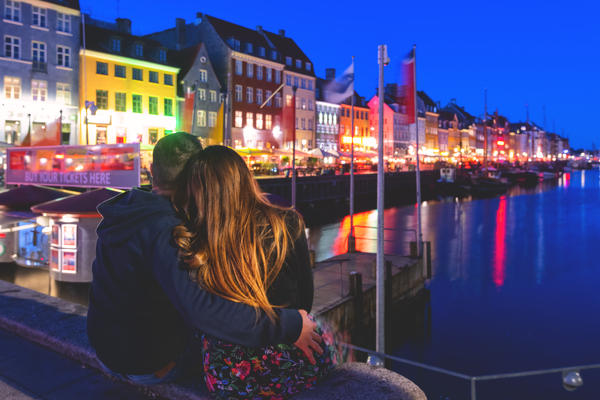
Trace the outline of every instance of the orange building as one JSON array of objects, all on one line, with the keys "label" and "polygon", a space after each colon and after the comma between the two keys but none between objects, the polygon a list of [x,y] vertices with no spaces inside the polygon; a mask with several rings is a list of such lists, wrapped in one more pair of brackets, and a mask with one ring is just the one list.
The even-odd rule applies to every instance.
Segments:
[{"label": "orange building", "polygon": [[[354,137],[355,151],[375,151],[377,146],[376,139],[370,130],[369,117],[369,108],[359,96],[355,95],[354,118]],[[349,99],[346,104],[341,104],[339,121],[340,131],[340,138],[339,149],[344,152],[348,152],[351,150],[352,136],[351,132],[352,126],[352,107]]]}]

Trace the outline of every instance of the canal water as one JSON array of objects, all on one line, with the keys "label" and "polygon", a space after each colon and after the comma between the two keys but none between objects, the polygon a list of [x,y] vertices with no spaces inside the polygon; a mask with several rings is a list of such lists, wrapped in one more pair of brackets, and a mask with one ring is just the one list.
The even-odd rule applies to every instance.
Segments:
[{"label": "canal water", "polygon": [[[564,174],[557,183],[545,183],[531,189],[516,187],[502,197],[486,199],[443,200],[424,203],[422,209],[423,237],[432,243],[433,273],[426,286],[426,300],[392,317],[393,332],[388,339],[388,352],[400,357],[470,375],[481,375],[600,363],[600,176],[598,171],[577,171]],[[560,372],[548,376],[501,380],[477,384],[477,399],[600,399],[600,372],[582,371],[584,386],[573,392],[564,391]],[[394,363],[393,368],[413,380],[425,390],[430,399],[469,399],[469,382]],[[386,252],[406,253],[407,242],[413,239],[416,226],[416,207],[404,207],[385,210],[386,244]],[[350,222],[347,217],[341,222],[310,229],[311,243],[318,261],[345,251]],[[356,214],[355,225],[370,227],[356,229],[357,249],[364,251],[375,251],[376,211]]]}]

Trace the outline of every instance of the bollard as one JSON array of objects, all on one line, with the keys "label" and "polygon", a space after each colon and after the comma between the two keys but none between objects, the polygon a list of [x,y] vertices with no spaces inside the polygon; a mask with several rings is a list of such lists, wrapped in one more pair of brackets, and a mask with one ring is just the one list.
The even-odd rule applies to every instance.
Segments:
[{"label": "bollard", "polygon": [[363,302],[363,290],[362,277],[361,273],[354,271],[349,273],[350,291],[350,295],[352,296],[353,300],[354,323],[352,324],[353,328],[351,331],[352,341],[354,343],[358,343],[363,344],[363,332],[365,331],[364,327],[363,314],[364,307]]}]

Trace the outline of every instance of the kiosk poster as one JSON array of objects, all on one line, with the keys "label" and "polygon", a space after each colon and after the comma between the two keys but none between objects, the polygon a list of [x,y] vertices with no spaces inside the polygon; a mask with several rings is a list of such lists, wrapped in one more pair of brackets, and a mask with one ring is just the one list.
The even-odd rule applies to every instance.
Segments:
[{"label": "kiosk poster", "polygon": [[73,273],[73,274],[77,272],[76,267],[76,251],[70,250],[63,250],[62,253],[62,273]]},{"label": "kiosk poster", "polygon": [[60,225],[56,224],[52,224],[51,239],[51,245],[54,246],[59,247],[61,246],[60,241],[60,235],[61,231],[60,229]]},{"label": "kiosk poster", "polygon": [[62,224],[62,247],[67,248],[76,248],[77,238],[77,224]]},{"label": "kiosk poster", "polygon": [[89,146],[41,146],[15,147],[7,149],[7,167],[5,175],[6,184],[37,185],[79,187],[93,187],[132,188],[140,185],[140,143],[121,143],[119,144],[105,144]]},{"label": "kiosk poster", "polygon": [[60,251],[57,249],[52,248],[51,250],[50,267],[52,271],[60,272],[61,263],[60,256]]}]

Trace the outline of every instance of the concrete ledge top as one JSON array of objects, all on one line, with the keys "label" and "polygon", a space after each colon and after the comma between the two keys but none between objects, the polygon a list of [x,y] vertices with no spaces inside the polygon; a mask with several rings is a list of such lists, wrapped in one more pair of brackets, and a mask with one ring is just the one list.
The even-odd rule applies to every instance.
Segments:
[{"label": "concrete ledge top", "polygon": [[[95,369],[101,369],[87,338],[86,329],[86,307],[40,293],[5,282],[0,280],[0,328],[52,349]],[[423,400],[427,397],[413,382],[390,370],[373,367],[360,363],[349,363],[338,367],[331,375],[312,390],[296,396],[297,399],[325,399],[329,400],[354,399],[376,399]],[[207,400],[206,395],[202,393],[203,383],[190,385],[166,384],[139,388],[144,392],[155,397],[170,399],[197,400]]]}]

